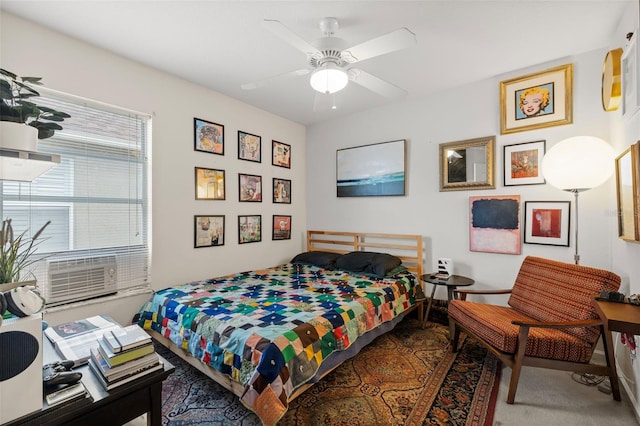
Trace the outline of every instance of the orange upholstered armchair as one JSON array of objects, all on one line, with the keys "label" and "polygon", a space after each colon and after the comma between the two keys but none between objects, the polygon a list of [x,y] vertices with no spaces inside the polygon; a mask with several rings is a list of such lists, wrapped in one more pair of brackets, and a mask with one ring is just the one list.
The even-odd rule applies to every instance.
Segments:
[{"label": "orange upholstered armchair", "polygon": [[[606,365],[592,364],[591,359],[598,339],[603,330],[603,326],[592,305],[592,299],[602,291],[616,291],[620,284],[620,277],[610,271],[529,256],[525,258],[511,290],[479,291],[457,289],[461,300],[452,300],[448,307],[452,351],[457,351],[460,330],[475,337],[506,365],[513,369],[506,403],[513,403],[522,366],[529,366],[587,373],[609,377],[614,399],[621,400],[613,353],[605,349]],[[467,301],[466,296],[470,294],[501,294],[510,293],[507,307]]]}]

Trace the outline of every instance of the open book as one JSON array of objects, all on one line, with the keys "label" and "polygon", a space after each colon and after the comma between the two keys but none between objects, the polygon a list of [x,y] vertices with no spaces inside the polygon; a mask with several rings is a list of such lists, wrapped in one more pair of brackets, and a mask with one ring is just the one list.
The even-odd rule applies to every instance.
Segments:
[{"label": "open book", "polygon": [[76,366],[86,363],[90,356],[90,349],[98,347],[98,339],[102,337],[105,332],[113,330],[118,330],[122,328],[117,322],[107,315],[101,315],[48,327],[44,333],[53,344],[60,355],[67,360],[73,360]]}]

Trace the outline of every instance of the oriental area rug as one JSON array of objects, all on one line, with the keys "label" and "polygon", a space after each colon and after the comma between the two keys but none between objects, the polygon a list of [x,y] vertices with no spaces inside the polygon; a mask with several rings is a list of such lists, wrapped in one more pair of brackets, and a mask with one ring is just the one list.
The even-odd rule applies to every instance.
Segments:
[{"label": "oriental area rug", "polygon": [[[492,424],[499,379],[499,364],[496,358],[470,337],[461,336],[461,346],[456,354],[449,353],[448,328],[439,317],[423,329],[417,320],[411,316],[406,318],[391,331],[377,338],[355,357],[347,361],[309,389],[290,404],[289,409],[278,425],[463,425],[483,426]],[[163,383],[162,425],[261,425],[257,416],[242,405],[237,397],[158,344],[158,352],[177,368]]]}]

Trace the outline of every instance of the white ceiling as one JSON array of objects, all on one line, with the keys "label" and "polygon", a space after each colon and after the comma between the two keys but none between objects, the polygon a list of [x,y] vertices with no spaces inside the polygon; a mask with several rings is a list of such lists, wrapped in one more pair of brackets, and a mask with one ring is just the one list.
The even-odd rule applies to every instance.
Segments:
[{"label": "white ceiling", "polygon": [[308,84],[309,75],[282,80],[252,91],[242,90],[239,85],[306,67],[306,56],[261,26],[263,19],[276,19],[310,43],[321,36],[318,24],[322,17],[331,16],[339,19],[340,27],[336,35],[354,45],[405,26],[416,34],[418,46],[360,62],[358,67],[406,90],[409,98],[423,97],[435,92],[599,48],[604,48],[629,3],[638,0],[566,1],[540,0],[460,1],[108,1],[26,1],[0,0],[1,9],[222,93],[294,121],[307,125],[393,102],[352,83],[336,95],[337,111],[313,112],[315,93]]}]

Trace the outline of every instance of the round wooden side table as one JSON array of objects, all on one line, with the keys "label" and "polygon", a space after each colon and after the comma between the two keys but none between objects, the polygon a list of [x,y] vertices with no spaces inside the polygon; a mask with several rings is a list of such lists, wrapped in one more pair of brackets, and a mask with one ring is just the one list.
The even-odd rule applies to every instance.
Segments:
[{"label": "round wooden side table", "polygon": [[473,279],[459,275],[451,275],[446,278],[437,277],[435,273],[428,274],[420,275],[420,280],[426,283],[432,284],[433,288],[427,305],[427,309],[423,319],[423,328],[427,321],[437,286],[447,286],[448,302],[456,298],[456,291],[457,287],[472,286],[475,282]]}]

